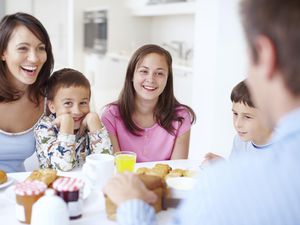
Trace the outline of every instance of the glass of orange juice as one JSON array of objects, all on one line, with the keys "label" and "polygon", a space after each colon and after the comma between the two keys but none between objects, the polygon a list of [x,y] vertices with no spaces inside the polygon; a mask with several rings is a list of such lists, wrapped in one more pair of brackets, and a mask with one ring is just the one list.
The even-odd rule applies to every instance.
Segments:
[{"label": "glass of orange juice", "polygon": [[127,151],[121,151],[115,153],[115,159],[116,171],[120,173],[122,173],[126,171],[131,172],[135,171],[134,170],[134,168],[136,161],[136,157],[137,157],[135,152]]}]

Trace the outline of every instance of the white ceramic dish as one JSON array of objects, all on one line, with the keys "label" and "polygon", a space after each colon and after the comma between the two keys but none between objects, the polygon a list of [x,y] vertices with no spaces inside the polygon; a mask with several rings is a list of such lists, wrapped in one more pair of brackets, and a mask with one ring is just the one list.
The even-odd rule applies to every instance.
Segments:
[{"label": "white ceramic dish", "polygon": [[1,184],[0,185],[0,189],[7,187],[10,185],[14,183],[14,179],[13,178],[8,176],[7,179],[7,181],[5,183]]},{"label": "white ceramic dish", "polygon": [[195,178],[187,177],[173,177],[167,179],[166,182],[170,190],[170,198],[181,199],[182,199],[186,198],[190,190],[193,189],[194,186],[196,182],[196,180]]}]

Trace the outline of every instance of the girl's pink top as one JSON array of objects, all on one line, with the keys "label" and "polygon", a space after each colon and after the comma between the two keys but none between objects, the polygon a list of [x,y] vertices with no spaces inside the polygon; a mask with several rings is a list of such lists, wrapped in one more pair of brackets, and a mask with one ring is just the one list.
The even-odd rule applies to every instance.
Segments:
[{"label": "girl's pink top", "polygon": [[127,130],[120,115],[119,110],[117,105],[111,105],[106,107],[104,111],[101,116],[102,121],[108,131],[110,135],[116,136],[118,140],[121,151],[132,151],[137,153],[137,162],[157,161],[164,160],[169,160],[171,157],[176,138],[182,135],[186,132],[190,130],[191,126],[191,117],[188,110],[184,107],[180,107],[177,112],[179,116],[183,117],[184,119],[181,124],[179,121],[174,121],[173,125],[175,129],[175,135],[171,134],[163,128],[157,123],[149,128],[143,128],[144,132],[142,136],[138,136],[134,135]]}]

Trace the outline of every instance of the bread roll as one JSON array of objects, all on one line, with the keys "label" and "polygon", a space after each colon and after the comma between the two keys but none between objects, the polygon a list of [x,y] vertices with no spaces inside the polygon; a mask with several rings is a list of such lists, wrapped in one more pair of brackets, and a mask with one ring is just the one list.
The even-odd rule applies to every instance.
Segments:
[{"label": "bread roll", "polygon": [[175,177],[180,177],[184,176],[185,170],[179,169],[175,169],[171,171],[170,171],[165,178],[168,179],[166,178]]},{"label": "bread roll", "polygon": [[140,167],[142,168],[138,168],[136,172],[136,173],[141,174],[147,174],[148,173],[150,169],[145,167]]},{"label": "bread roll", "polygon": [[42,181],[44,183],[48,186],[57,178],[57,174],[56,170],[50,169],[41,169],[37,170],[34,170],[26,180],[32,181],[35,180]]},{"label": "bread roll", "polygon": [[[164,204],[167,193],[166,185],[165,180],[157,176],[146,175],[144,174],[138,174],[139,177],[145,185],[147,189],[151,190],[158,196],[157,201],[153,204],[152,205],[157,213],[158,212],[159,212],[166,209]],[[116,214],[117,206],[107,197],[106,196],[105,202],[107,218],[111,220],[115,220],[116,218]]]},{"label": "bread roll", "polygon": [[1,170],[0,171],[0,184],[2,184],[6,182],[7,182],[7,175],[5,171]]}]

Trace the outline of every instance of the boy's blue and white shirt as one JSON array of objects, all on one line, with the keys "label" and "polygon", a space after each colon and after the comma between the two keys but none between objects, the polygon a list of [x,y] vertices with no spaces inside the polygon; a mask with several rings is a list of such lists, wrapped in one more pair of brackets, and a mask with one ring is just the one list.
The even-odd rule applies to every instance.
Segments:
[{"label": "boy's blue and white shirt", "polygon": [[112,154],[112,146],[109,137],[108,133],[104,126],[102,129],[94,133],[89,132],[85,132],[81,137],[78,132],[75,134],[66,134],[59,132],[58,127],[52,124],[56,117],[53,113],[48,116],[44,116],[40,121],[36,127],[34,133],[36,140],[36,150],[40,165],[41,168],[50,168],[57,169],[63,171],[68,171],[75,167],[80,166],[83,164],[87,155],[95,153],[103,153]]},{"label": "boy's blue and white shirt", "polygon": [[257,145],[255,144],[251,141],[242,141],[238,135],[237,134],[234,138],[232,148],[231,153],[229,157],[230,160],[236,157],[245,157],[242,155],[247,154],[254,154],[262,152],[269,149],[271,145],[271,141],[264,145]]}]

